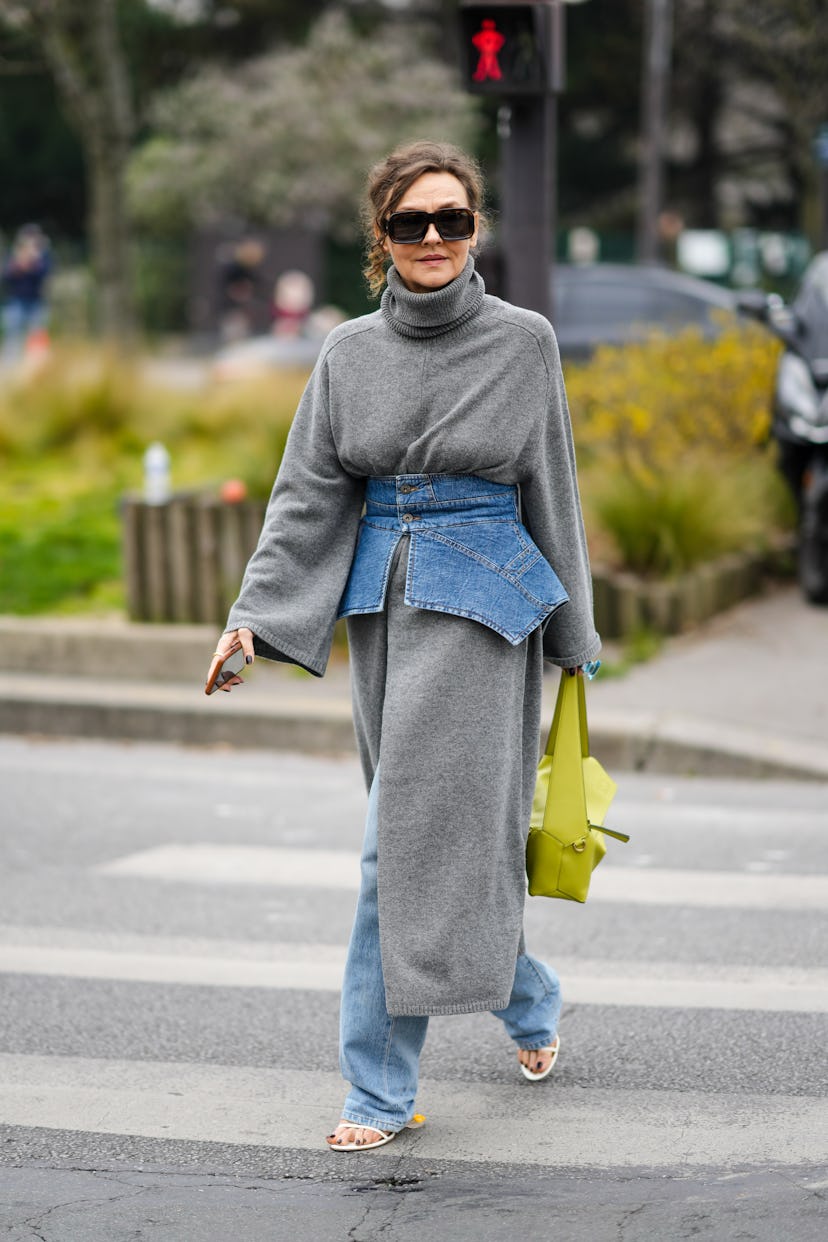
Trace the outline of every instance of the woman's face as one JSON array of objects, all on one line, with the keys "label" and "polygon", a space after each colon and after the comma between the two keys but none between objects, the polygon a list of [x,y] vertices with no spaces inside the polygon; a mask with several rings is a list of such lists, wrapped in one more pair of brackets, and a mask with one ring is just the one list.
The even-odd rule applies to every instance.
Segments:
[{"label": "woman's face", "polygon": [[[472,237],[461,241],[443,241],[433,222],[429,223],[428,229],[422,241],[414,244],[394,244],[386,234],[382,234],[382,246],[390,256],[401,279],[410,291],[424,293],[439,289],[451,282],[464,270],[471,247],[476,243],[478,232],[477,222],[478,216],[475,211],[475,231]],[[428,172],[419,177],[408,189],[395,207],[395,211],[422,211],[433,213],[444,208],[459,207],[470,208],[464,185],[452,174],[445,172]]]}]

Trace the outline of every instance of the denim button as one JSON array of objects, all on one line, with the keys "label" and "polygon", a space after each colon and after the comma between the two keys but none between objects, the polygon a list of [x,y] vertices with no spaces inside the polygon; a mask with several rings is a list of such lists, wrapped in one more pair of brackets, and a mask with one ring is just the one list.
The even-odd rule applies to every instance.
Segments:
[{"label": "denim button", "polygon": [[402,517],[402,522],[409,523],[414,520],[413,515],[409,514],[404,514]]},{"label": "denim button", "polygon": [[404,484],[400,486],[400,492],[403,494],[408,494],[416,490],[416,486],[408,484]]}]

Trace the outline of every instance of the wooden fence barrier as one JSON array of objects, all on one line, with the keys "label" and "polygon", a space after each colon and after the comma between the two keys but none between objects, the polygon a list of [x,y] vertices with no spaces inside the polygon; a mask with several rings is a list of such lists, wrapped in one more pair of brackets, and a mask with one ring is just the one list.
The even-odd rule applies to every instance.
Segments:
[{"label": "wooden fence barrier", "polygon": [[[178,494],[165,504],[153,505],[131,496],[123,501],[123,540],[128,614],[133,620],[224,623],[229,607],[237,596],[247,559],[255,549],[266,506],[264,501],[225,502],[205,494]],[[597,630],[607,639],[623,639],[643,629],[670,635],[686,630],[761,589],[764,578],[791,572],[793,537],[782,537],[762,553],[735,554],[712,561],[669,581],[648,581],[629,574],[598,569],[593,574]]]},{"label": "wooden fence barrier", "polygon": [[224,502],[212,496],[200,494],[176,494],[165,504],[149,504],[137,497],[126,497],[122,503],[123,549],[128,614],[133,620],[224,623],[230,605],[236,599],[247,560],[256,546],[266,506],[264,501]]}]

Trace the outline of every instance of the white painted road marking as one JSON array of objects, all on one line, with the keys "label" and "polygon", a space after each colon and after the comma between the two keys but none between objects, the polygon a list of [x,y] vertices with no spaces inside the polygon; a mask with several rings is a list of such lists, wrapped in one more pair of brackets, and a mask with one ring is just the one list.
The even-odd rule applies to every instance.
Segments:
[{"label": "white painted road marking", "polygon": [[309,887],[357,890],[359,886],[359,855],[352,851],[315,850],[210,844],[176,845],[171,844],[142,851],[96,866],[93,870],[102,875],[136,877],[183,883],[210,884],[249,884],[266,886]]},{"label": "white painted road marking", "polygon": [[[412,1155],[426,1160],[459,1158],[486,1164],[512,1158],[540,1165],[591,1168],[781,1165],[813,1162],[815,1152],[828,1150],[828,1108],[824,1099],[800,1096],[720,1094],[672,1091],[635,1092],[600,1088],[531,1088],[515,1075],[513,1084],[439,1081],[425,1084],[417,1103],[428,1119],[424,1129],[403,1139]],[[321,1150],[336,1117],[332,1104],[344,1088],[338,1074],[293,1069],[0,1054],[0,1120],[7,1125],[180,1140]]]},{"label": "white painted road marking", "polygon": [[[346,952],[345,946],[328,944],[219,941],[82,933],[57,929],[0,928],[0,973],[199,986],[340,991]],[[828,970],[754,967],[734,965],[697,966],[667,963],[554,958],[553,963],[562,980],[565,998],[570,1003],[649,1007],[671,1007],[818,1013],[828,1013]]]},{"label": "white painted road marking", "polygon": [[[197,843],[185,845],[169,844],[130,854],[95,866],[94,871],[101,875],[145,878],[177,883],[226,884],[357,890],[359,885],[359,858],[357,852]],[[828,910],[828,875],[723,871],[631,867],[607,863],[596,871],[590,891],[589,902],[769,910]]]}]

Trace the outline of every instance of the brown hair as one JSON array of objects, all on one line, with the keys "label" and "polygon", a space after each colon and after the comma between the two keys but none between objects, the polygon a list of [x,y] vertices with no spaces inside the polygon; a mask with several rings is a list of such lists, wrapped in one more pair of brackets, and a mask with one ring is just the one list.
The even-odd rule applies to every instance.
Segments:
[{"label": "brown hair", "polygon": [[371,169],[368,177],[363,215],[366,244],[366,261],[363,272],[373,296],[379,296],[385,282],[385,262],[387,255],[375,231],[395,208],[411,185],[422,175],[429,172],[448,172],[457,178],[465,189],[471,210],[481,212],[484,195],[484,183],[478,164],[472,157],[451,144],[420,140],[398,147]]}]

